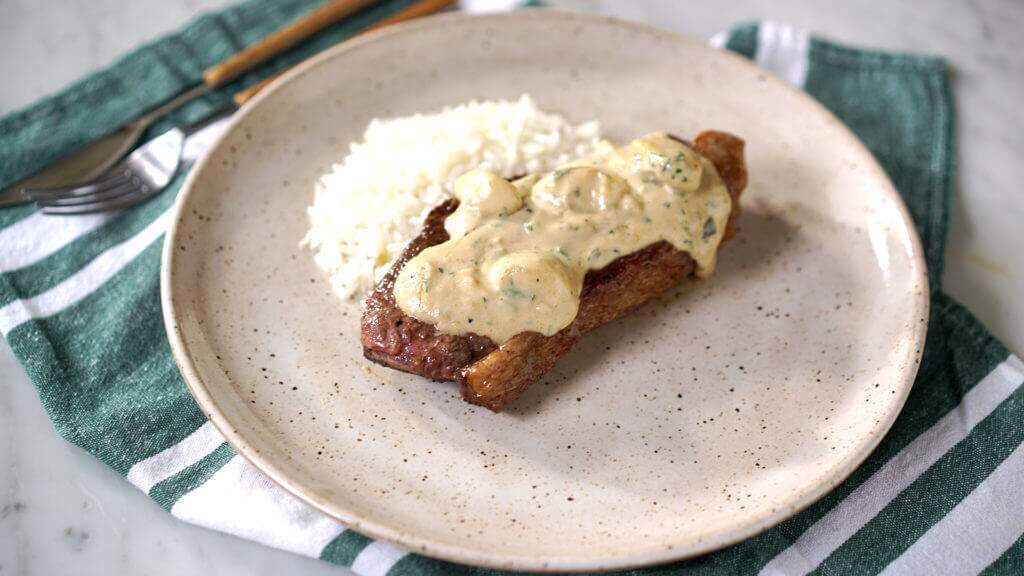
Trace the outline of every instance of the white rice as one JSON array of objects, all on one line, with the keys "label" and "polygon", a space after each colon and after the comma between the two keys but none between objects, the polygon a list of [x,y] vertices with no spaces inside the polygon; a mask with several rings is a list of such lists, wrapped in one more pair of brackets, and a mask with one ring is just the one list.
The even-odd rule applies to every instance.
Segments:
[{"label": "white rice", "polygon": [[528,94],[515,101],[483,101],[443,109],[440,113],[371,121],[360,142],[351,143],[349,154],[318,181],[313,204],[307,210],[312,225],[302,243],[315,251],[314,260],[328,274],[333,288],[343,298],[359,298],[365,295],[388,269],[408,242],[418,234],[427,213],[450,196],[452,183],[459,175],[473,168],[487,169],[505,177],[552,170],[558,165],[593,152],[601,141],[597,120],[573,126],[563,116],[541,112]]}]

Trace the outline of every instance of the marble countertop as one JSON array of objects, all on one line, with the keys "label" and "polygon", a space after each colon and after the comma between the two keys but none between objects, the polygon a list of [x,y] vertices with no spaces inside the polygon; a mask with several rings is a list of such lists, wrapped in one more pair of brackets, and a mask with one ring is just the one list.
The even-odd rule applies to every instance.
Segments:
[{"label": "marble countertop", "polygon": [[[1024,117],[1016,107],[1024,92],[1024,5],[1014,0],[935,0],[926,9],[916,0],[879,0],[837,3],[784,0],[768,4],[754,1],[676,0],[555,0],[550,4],[615,14],[704,38],[739,21],[768,18],[789,23],[855,45],[942,55],[953,64],[957,115],[959,169],[944,279],[946,290],[966,304],[1016,353],[1024,352],[1024,260],[1020,224],[1024,219],[1024,196],[1015,185],[1024,179]],[[5,343],[0,343],[0,576],[8,574],[281,574],[352,574],[347,570],[179,522],[89,455],[60,439],[51,427],[32,386]],[[73,0],[3,0],[0,11],[0,115],[53,91],[91,69],[108,63],[133,46],[179,26],[201,10],[229,4],[227,0],[98,0],[85,3]]]}]

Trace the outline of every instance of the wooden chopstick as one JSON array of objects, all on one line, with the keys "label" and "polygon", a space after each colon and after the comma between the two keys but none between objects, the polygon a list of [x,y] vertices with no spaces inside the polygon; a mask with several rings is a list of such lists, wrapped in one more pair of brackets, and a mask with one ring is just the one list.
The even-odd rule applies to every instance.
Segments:
[{"label": "wooden chopstick", "polygon": [[207,69],[203,74],[204,83],[211,87],[218,87],[230,81],[257,65],[312,36],[318,32],[369,5],[380,0],[332,0],[310,12],[251,46],[220,63]]},{"label": "wooden chopstick", "polygon": [[[386,18],[380,20],[355,34],[351,38],[393,24],[436,13],[454,4],[454,0],[422,0]],[[233,101],[237,106],[241,106],[264,88],[286,72],[285,70],[271,76],[249,87],[234,94]]]}]

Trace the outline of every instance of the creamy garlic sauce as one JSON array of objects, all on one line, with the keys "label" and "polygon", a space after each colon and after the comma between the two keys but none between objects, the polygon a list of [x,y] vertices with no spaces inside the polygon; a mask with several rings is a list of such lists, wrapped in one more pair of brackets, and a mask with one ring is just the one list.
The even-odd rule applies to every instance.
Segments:
[{"label": "creamy garlic sauce", "polygon": [[614,150],[609,144],[593,156],[569,163],[548,174],[529,176],[511,183],[488,172],[470,171],[455,181],[454,194],[461,204],[444,222],[450,240],[428,248],[409,261],[398,276],[394,289],[395,300],[404,312],[447,333],[478,333],[500,343],[525,330],[551,336],[570,324],[577,314],[586,271],[603,267],[619,257],[663,240],[694,258],[697,276],[705,277],[714,271],[717,248],[721,241],[731,209],[731,199],[713,164],[687,146],[661,133],[653,133]]}]

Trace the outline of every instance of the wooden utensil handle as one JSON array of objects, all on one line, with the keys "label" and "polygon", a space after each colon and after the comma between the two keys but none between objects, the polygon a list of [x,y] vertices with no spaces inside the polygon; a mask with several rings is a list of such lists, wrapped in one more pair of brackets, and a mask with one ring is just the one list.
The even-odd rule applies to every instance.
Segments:
[{"label": "wooden utensil handle", "polygon": [[285,70],[269,77],[249,87],[235,93],[232,98],[235,105],[240,107],[268,85],[286,72],[288,70]]},{"label": "wooden utensil handle", "polygon": [[454,4],[456,0],[422,0],[388,17],[378,21],[357,33],[353,37],[387,26],[415,18],[425,16],[436,13]]},{"label": "wooden utensil handle", "polygon": [[[428,15],[438,12],[454,4],[454,0],[422,0],[407,8],[377,22],[352,36],[353,38],[367,32],[411,19]],[[269,77],[258,83],[236,93],[233,97],[233,101],[237,106],[241,106],[264,88],[286,72],[286,70]]]},{"label": "wooden utensil handle", "polygon": [[378,0],[332,0],[312,11],[257,43],[245,49],[224,61],[204,71],[203,77],[206,84],[212,87],[217,87],[233,79],[258,64],[308,38],[323,29],[339,21],[343,18]]}]

